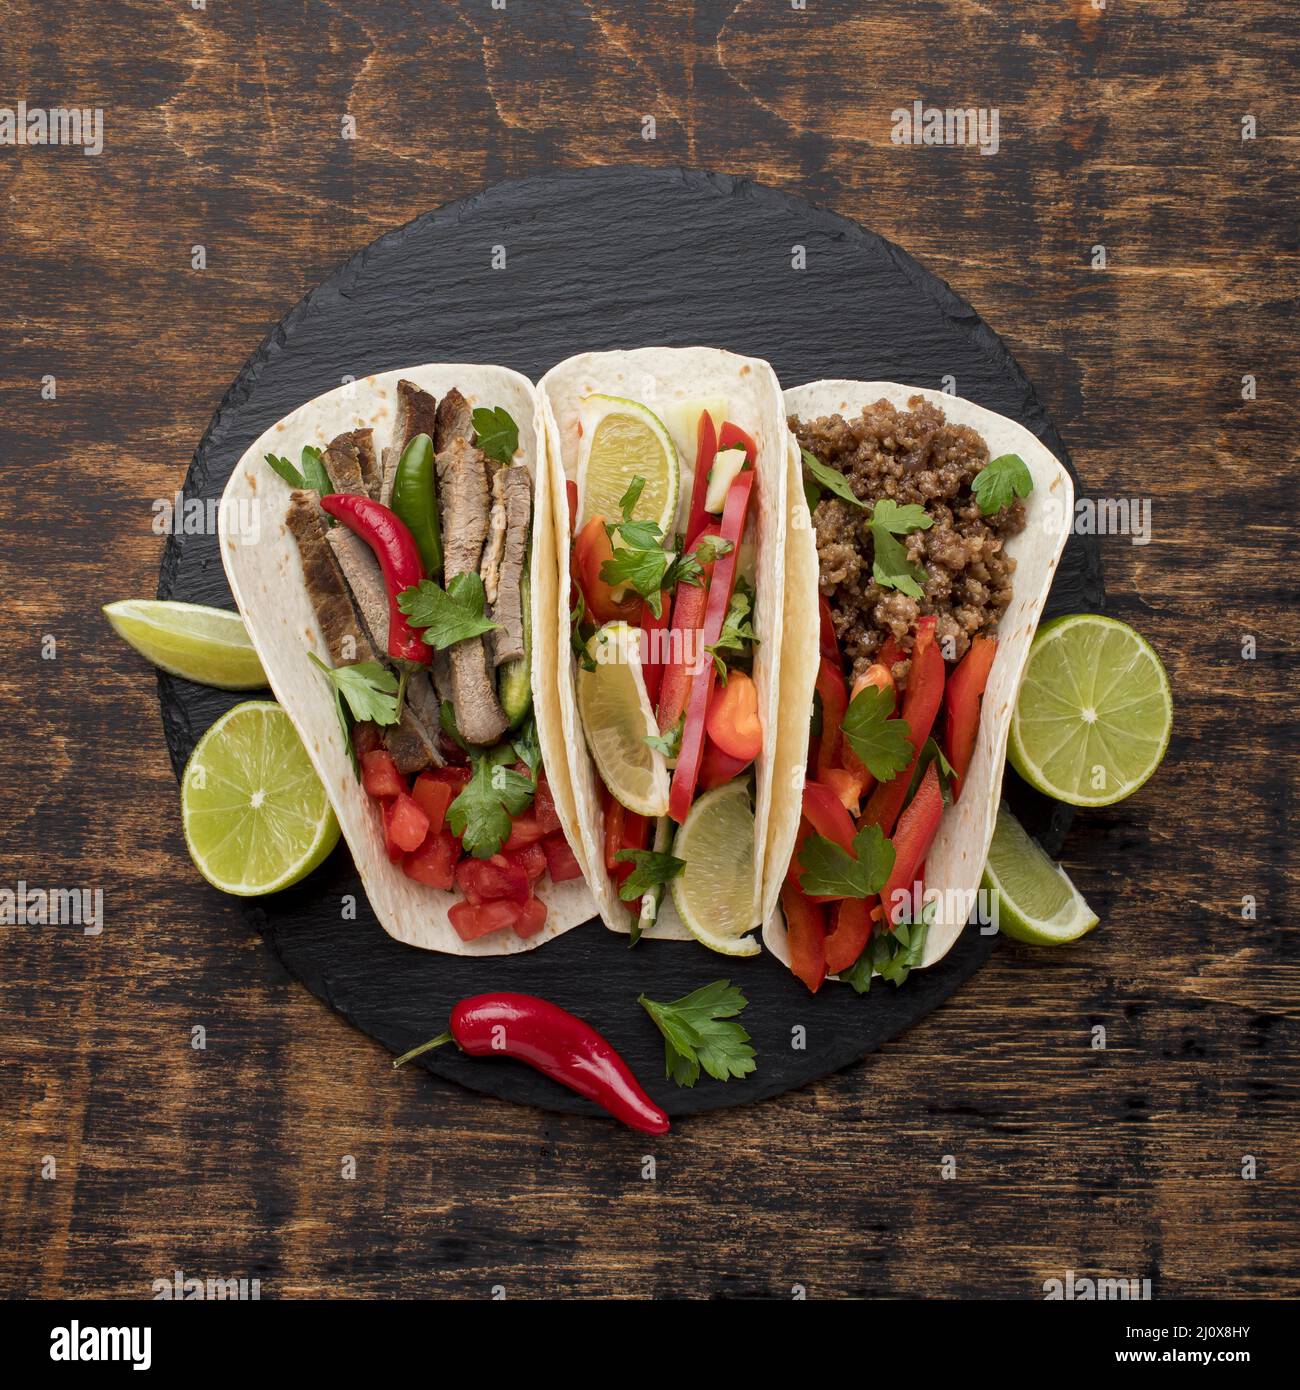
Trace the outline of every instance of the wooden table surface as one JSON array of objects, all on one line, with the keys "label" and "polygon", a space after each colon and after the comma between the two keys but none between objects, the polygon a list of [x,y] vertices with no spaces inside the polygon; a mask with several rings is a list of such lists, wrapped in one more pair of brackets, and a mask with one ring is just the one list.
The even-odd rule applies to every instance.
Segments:
[{"label": "wooden table surface", "polygon": [[[1297,17],[1285,0],[1069,2],[674,0],[369,0],[224,3],[0,0],[0,102],[104,108],[104,152],[0,145],[0,559],[11,627],[0,697],[0,884],[103,888],[104,932],[14,925],[0,936],[0,1293],[144,1296],[171,1274],[259,1279],[262,1297],[505,1296],[1038,1296],[1065,1271],[1151,1279],[1154,1297],[1298,1295],[1296,1102],[1299,987],[1286,939],[1297,868],[1289,833],[1296,733],[1294,600]],[[954,285],[1012,345],[1060,428],[1091,497],[1151,499],[1151,543],[1103,542],[1110,611],[1138,626],[1165,658],[1177,705],[1175,736],[1161,773],[1128,803],[1078,817],[1063,858],[1103,925],[1074,948],[1043,954],[1009,944],[948,1005],[868,1062],[782,1099],[684,1123],[664,1142],[477,1097],[418,1072],[392,1076],[386,1055],[285,976],[232,902],[205,888],[187,860],[151,673],[107,631],[100,604],[154,593],[161,548],[151,504],[172,494],[225,387],[276,320],[333,267],[389,227],[508,176],[620,161],[742,172],[825,203],[889,236]],[[891,112],[913,102],[999,109],[998,152],[891,144]]]}]

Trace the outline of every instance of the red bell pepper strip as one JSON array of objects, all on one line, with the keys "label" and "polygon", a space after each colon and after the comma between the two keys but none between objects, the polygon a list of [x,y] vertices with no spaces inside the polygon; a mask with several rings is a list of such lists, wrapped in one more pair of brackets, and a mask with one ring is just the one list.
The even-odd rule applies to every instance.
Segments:
[{"label": "red bell pepper strip", "polygon": [[657,618],[647,600],[642,602],[640,617],[640,626],[644,635],[641,645],[642,672],[648,697],[652,705],[656,704],[662,684],[665,667],[666,648],[668,644],[671,603],[671,596],[667,590],[660,592],[660,614]]},{"label": "red bell pepper strip", "polygon": [[849,852],[853,852],[855,829],[853,822],[833,788],[812,780],[805,782],[802,799],[802,814],[810,823],[814,831]]},{"label": "red bell pepper strip", "polygon": [[716,687],[706,714],[706,727],[709,738],[721,751],[744,763],[752,762],[761,751],[763,732],[755,683],[746,672],[732,670],[724,686]]},{"label": "red bell pepper strip", "polygon": [[702,644],[696,656],[704,664],[692,680],[679,755],[670,790],[669,816],[679,823],[683,821],[694,798],[705,734],[705,719],[716,672],[707,650],[720,638],[735,578],[739,549],[755,475],[752,469],[736,475],[729,488],[720,529],[721,537],[731,543],[731,549],[717,561],[709,588],[702,630]]},{"label": "red bell pepper strip", "polygon": [[860,804],[862,792],[862,782],[858,773],[839,768],[829,768],[821,775],[825,785],[833,791],[851,817],[856,817],[860,812]]},{"label": "red bell pepper strip", "polygon": [[882,913],[876,899],[845,898],[831,909],[831,926],[825,937],[826,970],[828,974],[838,974],[850,968],[857,960],[870,939],[874,924]]},{"label": "red bell pepper strip", "polygon": [[945,673],[943,656],[935,638],[935,617],[922,617],[918,623],[918,630],[912,653],[910,671],[901,714],[909,728],[908,738],[914,751],[908,767],[891,780],[876,787],[867,804],[862,823],[878,825],[885,835],[889,836],[903,806],[920,751],[930,733],[943,696]]},{"label": "red bell pepper strip", "polygon": [[822,908],[811,900],[793,883],[787,879],[781,889],[780,898],[786,921],[792,971],[813,994],[818,991],[826,976],[825,933],[825,916]]},{"label": "red bell pepper strip", "polygon": [[824,775],[829,769],[841,766],[842,725],[848,704],[848,694],[844,676],[837,659],[833,661],[823,657],[820,661],[815,687],[821,699],[822,723],[816,762],[817,779],[824,779]]},{"label": "red bell pepper strip", "polygon": [[418,544],[410,531],[390,509],[365,496],[336,493],[321,497],[321,507],[369,545],[380,565],[389,601],[389,630],[387,654],[391,659],[427,666],[431,664],[433,653],[398,605],[398,595],[407,588],[419,584],[425,576]]},{"label": "red bell pepper strip", "polygon": [[707,495],[709,476],[717,451],[718,443],[715,427],[708,410],[703,410],[700,416],[697,434],[697,448],[690,506],[686,531],[688,546],[693,547],[708,518],[705,506]]},{"label": "red bell pepper strip", "polygon": [[819,639],[820,655],[838,665],[839,659],[838,641],[827,596],[819,593],[818,598],[819,620]]},{"label": "red bell pepper strip", "polygon": [[647,1096],[618,1052],[589,1024],[546,1000],[525,994],[500,993],[475,996],[461,1001],[451,1011],[448,1031],[394,1060],[394,1067],[451,1040],[471,1056],[506,1056],[517,1059],[590,1100],[633,1129],[652,1134],[665,1134],[671,1127],[667,1115]]},{"label": "red bell pepper strip", "polygon": [[939,826],[943,811],[943,800],[936,762],[931,762],[913,799],[900,818],[892,839],[895,851],[894,867],[880,897],[886,911],[886,920],[891,929],[903,912],[913,906],[913,882],[924,861]]},{"label": "red bell pepper strip", "polygon": [[750,434],[734,423],[727,421],[722,425],[718,434],[717,451],[720,452],[738,448],[743,449],[746,455],[746,466],[751,468],[756,465],[757,455],[757,443]]},{"label": "red bell pepper strip", "polygon": [[975,636],[966,654],[957,665],[947,682],[945,692],[945,753],[954,771],[952,786],[954,801],[960,794],[961,784],[971,759],[978,731],[982,698],[996,653],[997,640],[994,636]]},{"label": "red bell pepper strip", "polygon": [[731,757],[710,740],[706,739],[705,749],[702,760],[699,778],[699,787],[701,791],[708,791],[729,781],[745,770],[750,764],[750,760],[743,760]]}]

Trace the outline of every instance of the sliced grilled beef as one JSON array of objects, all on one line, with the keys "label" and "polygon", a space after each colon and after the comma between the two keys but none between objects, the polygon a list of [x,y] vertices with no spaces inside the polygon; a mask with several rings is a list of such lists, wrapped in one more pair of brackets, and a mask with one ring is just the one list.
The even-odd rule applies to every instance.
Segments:
[{"label": "sliced grilled beef", "polygon": [[326,532],[326,540],[342,572],[373,643],[382,652],[387,652],[389,628],[389,609],[387,591],[378,561],[368,544],[344,526],[335,526]]},{"label": "sliced grilled beef", "polygon": [[380,499],[385,506],[390,504],[394,478],[399,461],[406,446],[417,435],[423,433],[435,438],[437,410],[437,401],[432,395],[405,379],[399,379],[396,390],[397,404],[392,442],[383,452],[383,478]]},{"label": "sliced grilled beef", "polygon": [[327,539],[327,532],[317,492],[296,489],[292,494],[286,522],[297,543],[304,577],[311,601],[324,635],[332,664],[336,666],[377,659],[379,655],[364,627]]},{"label": "sliced grilled beef", "polygon": [[[444,572],[447,585],[460,574],[478,572],[488,528],[488,492],[486,462],[481,452],[458,433],[437,457],[444,550]],[[505,732],[509,723],[498,701],[493,680],[489,673],[485,643],[480,636],[453,645],[449,650],[453,706],[459,731],[467,742],[481,746],[497,742]]]},{"label": "sliced grilled beef", "polygon": [[340,434],[323,451],[323,463],[329,478],[338,492],[364,496],[371,496],[367,474],[373,477],[377,470],[374,454],[372,430],[364,429]]},{"label": "sliced grilled beef", "polygon": [[493,520],[499,515],[503,518],[501,548],[489,594],[490,616],[499,626],[487,636],[491,644],[494,668],[525,655],[521,585],[532,512],[531,480],[524,467],[510,466],[499,469],[493,481]]},{"label": "sliced grilled beef", "polygon": [[472,411],[468,402],[456,388],[452,388],[443,398],[437,408],[433,440],[435,453],[441,453],[455,439],[462,439],[469,444],[474,442]]}]

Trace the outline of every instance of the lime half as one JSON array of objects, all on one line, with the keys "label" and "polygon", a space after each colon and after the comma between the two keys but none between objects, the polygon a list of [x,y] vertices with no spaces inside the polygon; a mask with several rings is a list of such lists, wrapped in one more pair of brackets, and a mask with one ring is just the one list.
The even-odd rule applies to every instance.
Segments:
[{"label": "lime half", "polygon": [[189,603],[155,600],[124,600],[104,606],[102,610],[117,634],[155,666],[191,681],[220,688],[236,690],[264,688],[268,683],[239,613]]},{"label": "lime half", "polygon": [[1165,669],[1149,644],[1128,626],[1111,618],[1085,614],[1060,617],[1041,627],[1034,640],[1010,727],[1009,757],[1017,772],[1040,792],[1074,806],[1105,806],[1122,800],[1140,787],[1158,767],[1167,748],[1172,725],[1172,699]]},{"label": "lime half", "polygon": [[1054,863],[1003,805],[999,810],[983,878],[983,888],[996,894],[997,920],[1000,931],[1014,939],[1036,945],[1058,945],[1076,940],[1097,925],[1098,919],[1060,866]]},{"label": "lime half", "polygon": [[668,430],[656,415],[638,402],[613,396],[590,395],[581,402],[581,419],[584,443],[590,441],[580,456],[577,480],[580,503],[579,528],[596,515],[612,522],[622,518],[621,501],[636,476],[646,480],[631,513],[633,519],[657,522],[666,537],[672,533],[678,502],[680,468],[676,450]]},{"label": "lime half", "polygon": [[641,667],[639,630],[624,622],[606,624],[593,635],[586,649],[594,662],[594,669],[579,668],[577,693],[579,710],[588,747],[609,793],[626,808],[649,818],[667,814],[670,783],[665,757],[645,742],[647,736],[659,736],[658,724],[648,697]]},{"label": "lime half", "polygon": [[693,804],[675,838],[672,853],[686,865],[671,881],[671,894],[680,919],[696,939],[714,951],[733,956],[752,956],[761,950],[758,941],[750,935],[759,915],[755,876],[755,823],[746,780],[739,778],[704,794]]},{"label": "lime half", "polygon": [[273,701],[242,702],[217,720],[202,736],[192,754],[182,780],[182,815],[184,832],[191,856],[206,881],[225,892],[245,896],[269,894],[298,882],[323,861],[339,840],[339,827],[323,787],[287,714]]}]

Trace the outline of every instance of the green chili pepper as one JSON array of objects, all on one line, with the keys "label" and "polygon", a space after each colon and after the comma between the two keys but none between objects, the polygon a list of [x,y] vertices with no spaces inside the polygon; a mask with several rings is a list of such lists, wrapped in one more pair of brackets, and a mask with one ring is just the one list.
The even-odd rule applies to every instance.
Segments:
[{"label": "green chili pepper", "polygon": [[435,475],[434,450],[429,435],[421,433],[412,438],[403,451],[396,470],[391,497],[391,508],[414,536],[428,577],[441,583],[443,568],[443,556]]}]

